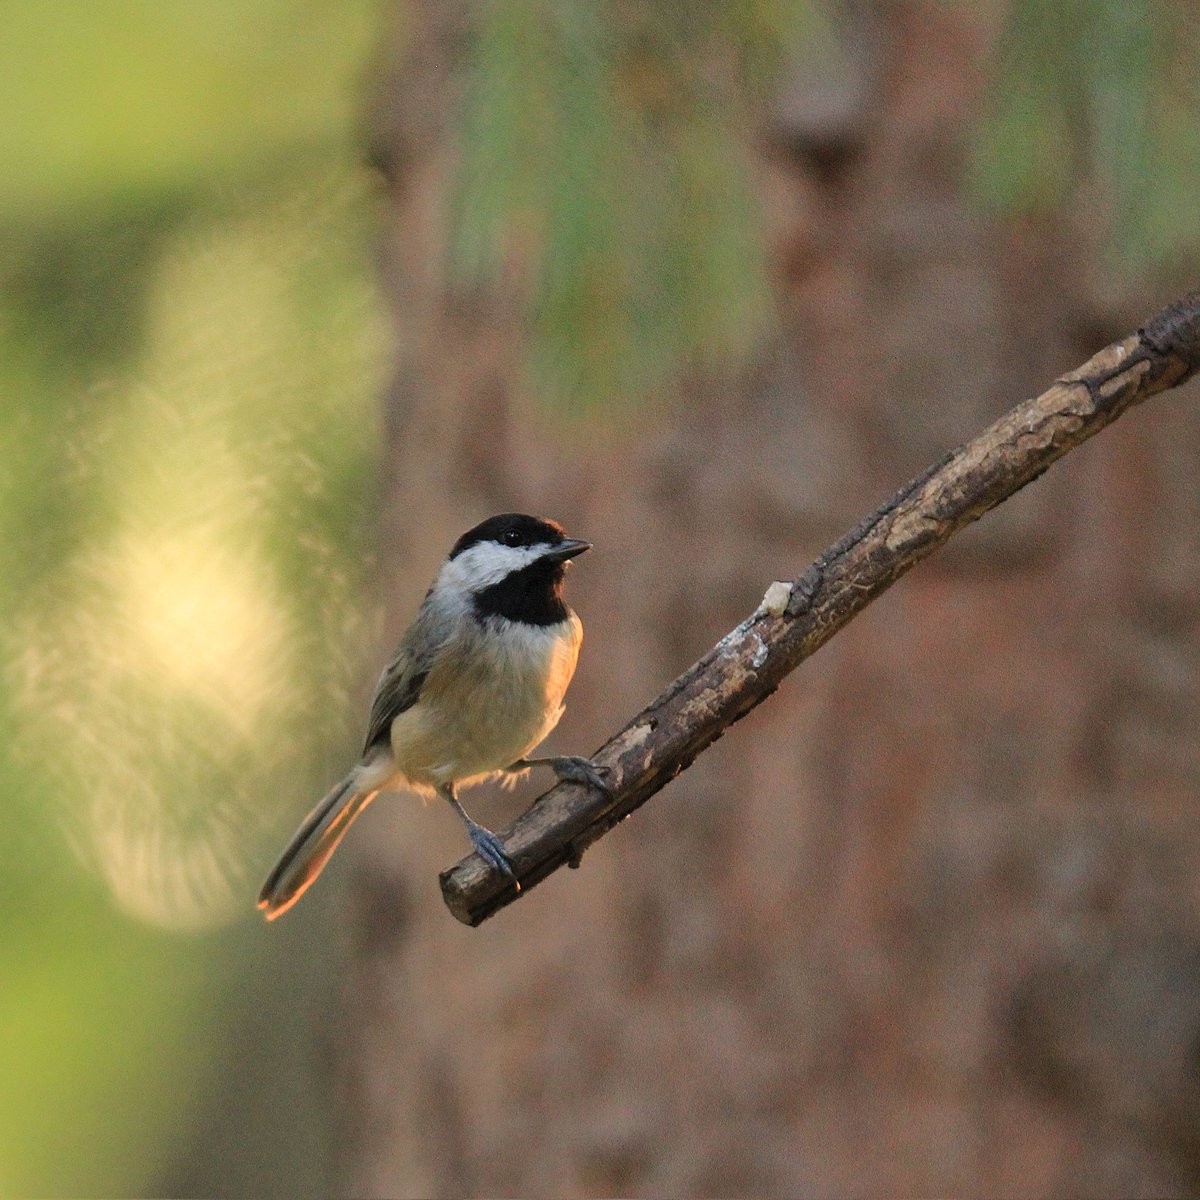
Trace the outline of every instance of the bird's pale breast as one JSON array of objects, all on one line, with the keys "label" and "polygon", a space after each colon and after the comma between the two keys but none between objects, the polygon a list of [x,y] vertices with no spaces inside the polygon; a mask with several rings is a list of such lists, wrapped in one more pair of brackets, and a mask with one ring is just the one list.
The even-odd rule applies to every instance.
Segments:
[{"label": "bird's pale breast", "polygon": [[573,675],[582,638],[582,624],[573,613],[565,621],[548,627],[505,622],[504,632],[495,620],[476,625],[434,665],[423,685],[418,702],[392,722],[391,739],[395,766],[410,785],[428,788],[447,782],[469,783],[504,768],[526,755],[548,735],[562,715],[564,694]]}]

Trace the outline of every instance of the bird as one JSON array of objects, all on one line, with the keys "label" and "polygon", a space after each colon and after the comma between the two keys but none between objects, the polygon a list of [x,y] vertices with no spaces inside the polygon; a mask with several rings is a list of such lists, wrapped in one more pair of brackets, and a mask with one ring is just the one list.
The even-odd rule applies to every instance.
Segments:
[{"label": "bird", "polygon": [[258,906],[271,921],[289,909],[316,879],[358,815],[381,792],[401,789],[444,797],[464,824],[474,851],[521,888],[499,838],[467,814],[458,797],[459,789],[493,778],[516,778],[533,766],[551,766],[557,777],[611,792],[600,768],[583,756],[528,757],[557,724],[564,710],[563,698],[574,673],[583,636],[582,622],[562,598],[568,563],[593,547],[587,541],[569,538],[558,522],[521,513],[502,513],[477,524],[457,539],[375,688],[361,758],[312,811],[290,841],[260,890]]}]

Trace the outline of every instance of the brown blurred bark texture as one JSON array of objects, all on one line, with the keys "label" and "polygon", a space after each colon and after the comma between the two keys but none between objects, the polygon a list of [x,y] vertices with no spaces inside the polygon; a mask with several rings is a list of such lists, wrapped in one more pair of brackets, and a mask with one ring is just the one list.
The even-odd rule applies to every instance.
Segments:
[{"label": "brown blurred bark texture", "polygon": [[[1200,775],[1200,667],[1193,642],[1200,611],[1200,411],[1175,402],[1155,404],[1077,452],[903,579],[650,804],[588,852],[581,871],[554,873],[519,905],[471,930],[448,918],[434,868],[461,854],[461,828],[438,806],[380,805],[365,817],[352,884],[353,964],[343,986],[342,1188],[355,1196],[960,1194],[1191,1195],[1200,1188],[1200,837],[1194,809]],[[553,515],[598,546],[570,580],[588,634],[568,713],[549,749],[585,753],[759,603],[764,583],[811,558],[894,486],[1137,323],[1186,278],[1123,284],[1108,274],[1085,212],[999,226],[973,209],[963,184],[993,27],[986,7],[905,2],[848,9],[846,61],[835,77],[786,79],[745,140],[765,212],[781,324],[755,364],[731,378],[680,378],[675,405],[633,427],[580,437],[556,429],[519,394],[520,328],[504,296],[456,291],[444,271],[465,6],[409,3],[377,106],[373,148],[389,179],[384,275],[395,314],[398,368],[388,400],[384,569],[390,640],[405,626],[446,546],[482,513],[517,508]],[[478,791],[473,806],[493,826],[529,802]]]}]

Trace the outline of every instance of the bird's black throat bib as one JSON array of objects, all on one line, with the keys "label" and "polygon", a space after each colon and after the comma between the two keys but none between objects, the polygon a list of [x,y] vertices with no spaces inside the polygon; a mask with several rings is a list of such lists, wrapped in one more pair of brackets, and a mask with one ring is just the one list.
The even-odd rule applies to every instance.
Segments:
[{"label": "bird's black throat bib", "polygon": [[472,601],[475,614],[480,619],[496,616],[534,626],[550,626],[566,620],[570,611],[562,596],[565,567],[563,563],[538,560],[473,595]]}]

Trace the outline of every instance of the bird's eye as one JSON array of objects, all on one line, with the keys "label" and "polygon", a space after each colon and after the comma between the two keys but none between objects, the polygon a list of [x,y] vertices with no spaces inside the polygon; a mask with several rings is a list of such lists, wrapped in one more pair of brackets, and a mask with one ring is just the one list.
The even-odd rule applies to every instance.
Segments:
[{"label": "bird's eye", "polygon": [[503,540],[506,545],[514,547],[519,546],[522,541],[522,537],[519,531],[514,529],[510,529],[503,534]]}]

